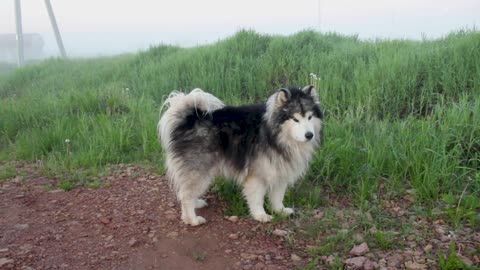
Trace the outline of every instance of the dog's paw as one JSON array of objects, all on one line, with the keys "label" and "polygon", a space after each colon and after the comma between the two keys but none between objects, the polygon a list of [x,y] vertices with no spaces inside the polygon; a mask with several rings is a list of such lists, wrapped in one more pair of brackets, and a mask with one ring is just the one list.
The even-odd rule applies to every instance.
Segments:
[{"label": "dog's paw", "polygon": [[254,215],[254,219],[258,221],[263,223],[270,222],[272,220],[272,216],[265,213],[260,214]]},{"label": "dog's paw", "polygon": [[184,218],[182,219],[185,224],[193,226],[198,226],[202,224],[206,223],[206,219],[200,216],[196,216],[192,218]]},{"label": "dog's paw", "polygon": [[294,212],[295,211],[291,208],[284,207],[280,212],[285,214],[288,215],[292,215]]},{"label": "dog's paw", "polygon": [[205,200],[201,199],[197,199],[195,203],[195,208],[199,209],[208,206],[207,202]]}]

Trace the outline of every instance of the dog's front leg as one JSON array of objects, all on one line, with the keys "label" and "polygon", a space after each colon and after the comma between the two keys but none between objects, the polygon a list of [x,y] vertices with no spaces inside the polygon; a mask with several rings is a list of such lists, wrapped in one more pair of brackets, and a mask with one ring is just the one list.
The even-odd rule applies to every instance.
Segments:
[{"label": "dog's front leg", "polygon": [[256,220],[262,222],[269,222],[272,220],[272,216],[266,213],[263,206],[264,202],[264,197],[266,193],[267,188],[263,180],[256,177],[249,176],[246,180],[243,185],[243,192],[248,204],[252,217]]},{"label": "dog's front leg", "polygon": [[283,213],[289,215],[293,214],[294,210],[291,208],[286,208],[283,203],[283,199],[287,188],[287,184],[283,182],[277,182],[279,183],[275,183],[269,191],[269,197],[271,204],[273,212],[274,211],[278,213]]}]

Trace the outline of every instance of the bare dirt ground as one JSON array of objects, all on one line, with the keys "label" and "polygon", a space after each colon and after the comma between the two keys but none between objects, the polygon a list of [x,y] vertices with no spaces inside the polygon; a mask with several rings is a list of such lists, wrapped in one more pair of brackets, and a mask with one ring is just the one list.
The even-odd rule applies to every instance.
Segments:
[{"label": "bare dirt ground", "polygon": [[179,217],[179,206],[168,187],[164,178],[145,172],[138,168],[129,167],[106,178],[105,184],[96,189],[78,188],[68,192],[61,190],[48,188],[55,185],[55,180],[39,177],[22,180],[14,179],[2,183],[0,192],[0,269],[7,269],[290,269],[296,265],[302,264],[302,260],[291,260],[293,250],[286,248],[281,237],[270,235],[265,231],[267,227],[247,218],[242,218],[235,222],[227,220],[223,217],[220,205],[213,196],[207,197],[209,207],[198,210],[199,214],[205,217],[209,223],[199,227],[189,227],[181,223]]},{"label": "bare dirt ground", "polygon": [[392,232],[390,240],[379,238],[374,224],[382,224],[372,220],[371,214],[363,215],[344,198],[327,195],[330,204],[321,209],[305,210],[300,216],[267,224],[261,224],[246,217],[229,220],[222,215],[225,204],[209,193],[206,197],[209,207],[196,211],[207,219],[207,223],[199,227],[190,227],[181,223],[179,206],[163,177],[137,166],[116,166],[110,174],[101,180],[102,185],[94,189],[79,187],[67,192],[57,188],[57,180],[39,176],[38,166],[25,164],[19,166],[24,175],[0,182],[0,269],[250,269],[381,269],[385,270],[404,269],[440,269],[439,258],[442,254],[447,254],[451,245],[455,247],[458,259],[466,263],[473,269],[480,267],[480,232],[467,226],[454,232],[442,218],[428,218],[416,216],[411,198],[405,197],[396,201],[385,200],[380,202],[381,215],[390,226],[390,230],[399,225],[397,230]]}]

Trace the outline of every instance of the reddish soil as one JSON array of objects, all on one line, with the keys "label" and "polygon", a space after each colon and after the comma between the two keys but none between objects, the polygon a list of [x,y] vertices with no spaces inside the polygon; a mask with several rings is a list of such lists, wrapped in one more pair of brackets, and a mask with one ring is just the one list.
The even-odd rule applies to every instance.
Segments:
[{"label": "reddish soil", "polygon": [[260,224],[248,218],[241,218],[235,223],[224,218],[219,203],[214,196],[206,196],[209,207],[197,211],[207,219],[207,224],[197,227],[190,227],[182,224],[179,217],[179,207],[164,178],[133,167],[128,167],[105,178],[102,186],[96,189],[78,188],[68,192],[50,188],[55,186],[55,180],[42,177],[18,178],[0,183],[0,269],[290,269],[298,265],[305,265],[308,261],[297,257],[291,258],[292,248],[287,246],[282,238],[269,233],[276,226]]}]

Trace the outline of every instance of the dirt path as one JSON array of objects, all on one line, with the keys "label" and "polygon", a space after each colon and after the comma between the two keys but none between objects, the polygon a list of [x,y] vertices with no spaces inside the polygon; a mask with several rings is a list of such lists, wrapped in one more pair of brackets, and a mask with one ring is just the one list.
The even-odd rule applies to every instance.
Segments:
[{"label": "dirt path", "polygon": [[179,207],[163,178],[146,172],[138,168],[130,167],[105,178],[107,184],[95,189],[79,188],[66,192],[57,189],[49,190],[55,181],[41,177],[25,180],[11,180],[0,183],[0,269],[290,269],[297,264],[305,264],[306,261],[291,260],[292,251],[287,248],[281,238],[267,232],[272,229],[272,225],[261,225],[245,217],[234,223],[223,218],[219,202],[212,196],[207,198],[209,208],[198,210],[208,221],[207,225],[194,228],[181,224],[179,218]]}]

